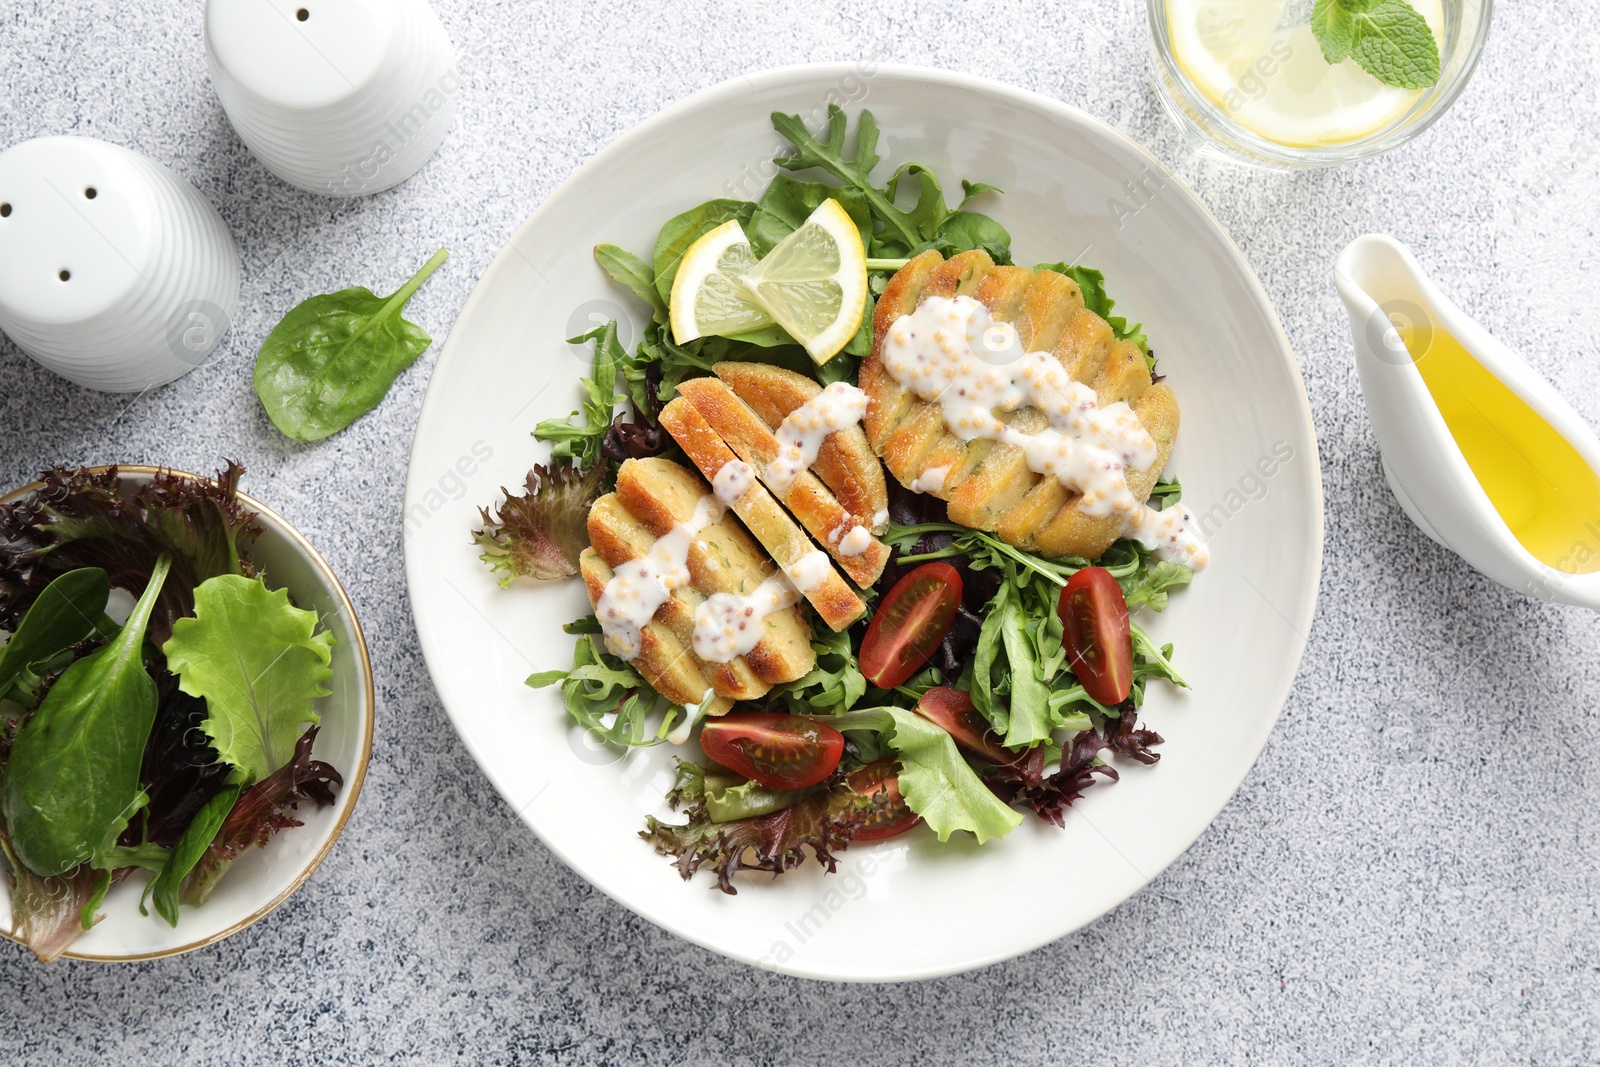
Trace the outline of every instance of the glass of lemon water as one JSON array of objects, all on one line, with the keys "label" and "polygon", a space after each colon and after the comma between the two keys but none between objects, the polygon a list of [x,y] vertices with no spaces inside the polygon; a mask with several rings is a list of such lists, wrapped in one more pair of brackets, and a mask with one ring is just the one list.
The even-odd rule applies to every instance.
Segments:
[{"label": "glass of lemon water", "polygon": [[1421,133],[1447,110],[1468,82],[1488,34],[1492,0],[1148,0],[1159,90],[1165,106],[1185,132],[1230,157],[1265,166],[1283,168],[1333,165],[1367,158],[1395,148]]}]

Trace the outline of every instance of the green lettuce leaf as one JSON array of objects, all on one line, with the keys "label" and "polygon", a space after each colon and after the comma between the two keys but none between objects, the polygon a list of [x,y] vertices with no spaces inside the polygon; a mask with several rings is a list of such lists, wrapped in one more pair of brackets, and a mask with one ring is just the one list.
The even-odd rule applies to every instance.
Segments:
[{"label": "green lettuce leaf", "polygon": [[326,695],[334,637],[330,631],[317,632],[317,614],[294,607],[286,590],[270,591],[261,580],[225,575],[207,581],[195,590],[195,618],[179,620],[164,647],[169,669],[178,676],[183,693],[206,699],[209,714],[202,726],[219,755],[219,760],[235,767],[231,781],[247,785],[261,780],[288,763],[306,726],[320,722],[314,706],[317,699]]},{"label": "green lettuce leaf", "polygon": [[897,708],[885,708],[895,727],[889,743],[896,750],[900,766],[898,785],[907,805],[924,819],[940,840],[945,842],[956,829],[974,833],[980,843],[1007,834],[1021,823],[1023,816],[1003,802],[984,783],[961,756],[952,737],[940,727],[913,712]]}]

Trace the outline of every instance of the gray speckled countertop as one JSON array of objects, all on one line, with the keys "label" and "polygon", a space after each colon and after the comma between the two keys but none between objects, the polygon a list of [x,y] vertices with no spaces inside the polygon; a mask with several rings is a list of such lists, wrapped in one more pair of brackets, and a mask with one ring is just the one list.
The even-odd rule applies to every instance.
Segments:
[{"label": "gray speckled countertop", "polygon": [[[1489,583],[1412,528],[1383,484],[1330,274],[1335,253],[1359,233],[1386,229],[1412,245],[1441,283],[1600,425],[1600,152],[1599,16],[1590,4],[1503,2],[1480,72],[1452,112],[1421,140],[1378,161],[1330,172],[1268,177],[1189,159],[1148,84],[1143,4],[1021,3],[867,4],[435,2],[468,64],[456,127],[435,160],[408,185],[365,200],[333,203],[283,186],[248,155],[228,125],[205,74],[198,3],[13,0],[0,13],[0,144],[69,131],[132,146],[171,165],[220,206],[244,254],[243,308],[220,356],[178,384],[134,401],[77,390],[0,340],[0,485],[16,485],[50,462],[159,462],[197,470],[234,455],[251,469],[246,486],[301,527],[342,575],[368,628],[378,680],[378,730],[367,790],[341,842],[310,884],[277,913],[218,948],[135,966],[38,965],[19,948],[0,943],[0,1060],[11,1062],[489,1063],[1087,1062],[1592,1063],[1600,1059],[1600,774],[1600,620],[1590,613],[1532,602]],[[317,447],[287,443],[265,420],[250,389],[251,355],[272,323],[302,296],[358,283],[393,288],[443,242],[455,256],[412,303],[412,317],[442,339],[478,276],[519,221],[599,147],[671,101],[754,67],[849,58],[931,64],[998,78],[1074,104],[1126,130],[1173,164],[1232,232],[1272,296],[1299,356],[1319,429],[1327,497],[1327,553],[1319,613],[1295,690],[1257,766],[1207,835],[1149,887],[1090,928],[1020,959],[965,976],[898,987],[837,987],[762,973],[672,938],[602,897],[547,852],[501,802],[457,741],[425,673],[403,589],[400,504],[410,437],[437,347],[403,378],[378,412]]]}]

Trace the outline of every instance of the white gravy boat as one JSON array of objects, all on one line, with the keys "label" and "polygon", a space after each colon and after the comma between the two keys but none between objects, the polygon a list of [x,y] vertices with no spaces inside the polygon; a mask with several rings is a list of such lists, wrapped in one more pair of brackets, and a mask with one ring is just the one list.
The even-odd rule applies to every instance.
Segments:
[{"label": "white gravy boat", "polygon": [[1427,535],[1497,582],[1534,597],[1600,610],[1600,571],[1576,573],[1600,557],[1600,514],[1574,521],[1573,550],[1552,566],[1533,555],[1503,519],[1467,461],[1396,326],[1441,331],[1454,337],[1465,351],[1560,434],[1590,468],[1600,472],[1600,441],[1558,392],[1509,349],[1471,320],[1428,278],[1409,249],[1388,235],[1370,234],[1353,241],[1335,262],[1335,284],[1349,312],[1361,385],[1381,451],[1385,478],[1407,514]]}]

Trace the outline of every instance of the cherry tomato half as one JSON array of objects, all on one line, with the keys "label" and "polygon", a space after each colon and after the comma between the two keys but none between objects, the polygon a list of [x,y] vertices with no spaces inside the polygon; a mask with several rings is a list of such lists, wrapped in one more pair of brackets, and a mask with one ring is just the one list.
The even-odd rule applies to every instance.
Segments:
[{"label": "cherry tomato half", "polygon": [[1127,699],[1132,687],[1132,651],[1131,630],[1125,598],[1115,578],[1103,567],[1088,567],[1074,574],[1062,592],[1059,603],[1069,667],[1090,697],[1105,705],[1114,706]]},{"label": "cherry tomato half", "polygon": [[889,798],[889,807],[873,815],[856,834],[854,840],[861,842],[879,841],[894,837],[911,829],[922,821],[905,803],[899,791],[895,759],[886,757],[857,769],[847,776],[847,783],[855,792],[869,796],[887,792]]},{"label": "cherry tomato half", "polygon": [[928,662],[943,640],[955,616],[961,600],[963,585],[960,573],[950,564],[934,562],[920,565],[898,581],[884,597],[869,626],[859,654],[860,668],[867,679],[879,689],[891,689],[905,682]]},{"label": "cherry tomato half", "polygon": [[844,737],[838,730],[805,717],[769,712],[738,712],[707,720],[701,732],[701,746],[710,759],[766,787],[787,790],[802,789],[821,782],[836,770],[844,749]]},{"label": "cherry tomato half", "polygon": [[988,722],[976,709],[966,691],[940,686],[928,690],[917,703],[916,712],[938,725],[951,735],[960,747],[976,757],[999,766],[1009,766],[1024,758],[1027,753],[1012,753],[1004,747]]}]

